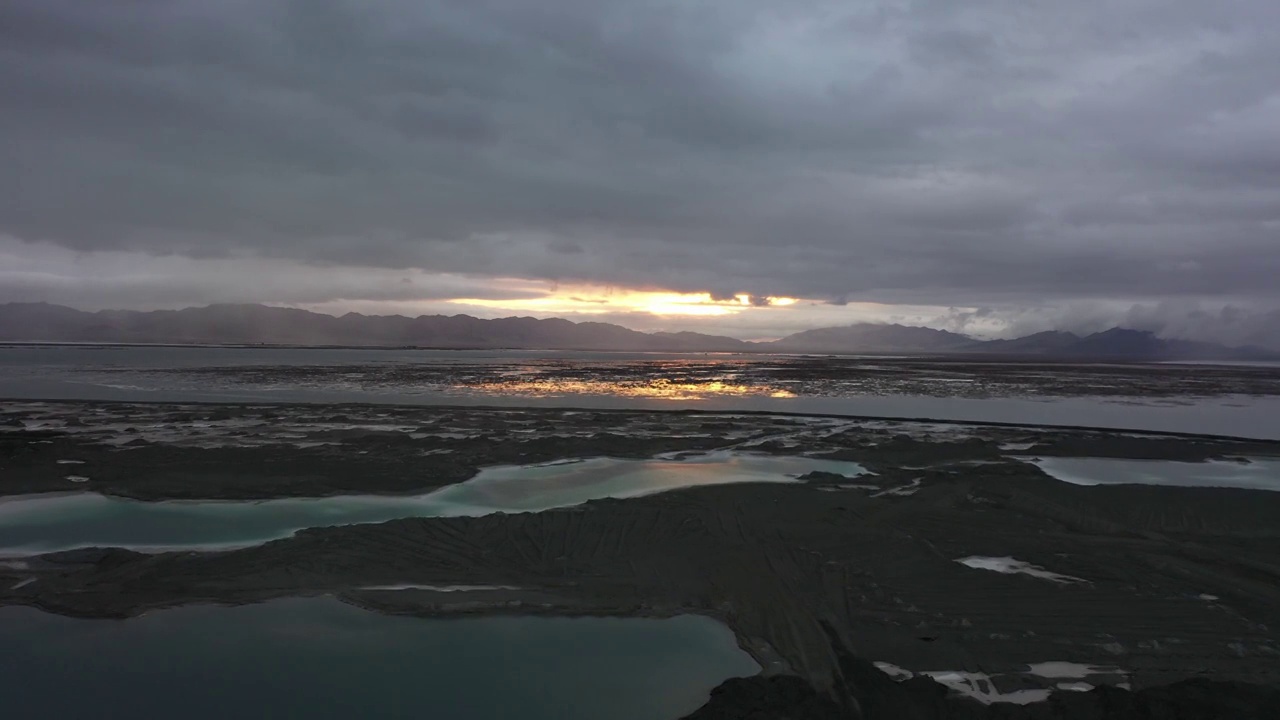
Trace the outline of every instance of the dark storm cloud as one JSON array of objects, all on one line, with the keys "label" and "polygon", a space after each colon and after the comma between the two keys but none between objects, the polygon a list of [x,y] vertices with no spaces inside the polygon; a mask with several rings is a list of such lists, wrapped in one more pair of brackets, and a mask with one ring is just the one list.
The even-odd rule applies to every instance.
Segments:
[{"label": "dark storm cloud", "polygon": [[5,0],[0,15],[0,232],[79,250],[122,250],[216,258],[255,254],[330,266],[365,266],[740,293],[977,306],[1102,299],[1236,298],[1263,303],[1280,301],[1280,9],[1272,0],[1028,3],[1011,0],[882,2],[725,0],[697,3],[620,0],[116,0]]},{"label": "dark storm cloud", "polygon": [[241,254],[218,258],[192,258],[180,255],[150,255],[132,252],[78,253],[49,244],[22,243],[0,235],[0,302],[50,301],[86,309],[182,307],[198,304],[254,301],[290,305],[318,305],[337,300],[363,302],[362,308],[383,303],[390,312],[398,312],[401,306],[414,315],[413,304],[467,297],[514,300],[542,297],[545,291],[539,284],[523,281],[385,268],[349,267],[296,262],[280,258],[247,257]]}]

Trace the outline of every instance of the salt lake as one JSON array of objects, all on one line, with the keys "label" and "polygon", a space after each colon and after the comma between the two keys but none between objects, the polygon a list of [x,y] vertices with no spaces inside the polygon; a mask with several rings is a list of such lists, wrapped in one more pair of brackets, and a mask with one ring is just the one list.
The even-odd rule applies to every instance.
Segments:
[{"label": "salt lake", "polygon": [[865,472],[857,463],[798,457],[784,457],[728,452],[716,452],[678,459],[628,460],[601,458],[527,466],[503,466],[484,469],[470,480],[419,496],[354,495],[313,498],[291,498],[263,501],[180,501],[146,502],[91,493],[27,495],[0,499],[0,555],[24,555],[93,546],[112,546],[144,551],[175,549],[214,549],[250,546],[291,535],[304,528],[383,522],[407,517],[480,516],[498,512],[531,512],[576,505],[601,498],[628,498],[694,486],[749,482],[794,483],[798,475],[817,470],[853,477]]},{"label": "salt lake", "polygon": [[428,619],[372,613],[326,597],[287,599],[240,607],[192,606],[158,611],[128,620],[86,620],[61,617],[22,607],[0,607],[0,716],[14,720],[44,718],[109,720],[116,718],[386,718],[574,720],[670,720],[696,710],[724,678],[756,674],[760,667],[737,645],[730,629],[708,618],[688,615],[665,619],[503,617]]}]

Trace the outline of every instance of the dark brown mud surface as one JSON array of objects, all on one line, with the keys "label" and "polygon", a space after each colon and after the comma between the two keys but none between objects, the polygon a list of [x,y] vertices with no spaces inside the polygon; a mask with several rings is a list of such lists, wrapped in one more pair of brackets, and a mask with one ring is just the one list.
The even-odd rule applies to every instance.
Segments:
[{"label": "dark brown mud surface", "polygon": [[419,493],[466,480],[485,466],[538,463],[594,456],[641,459],[661,454],[729,449],[783,455],[805,455],[855,461],[891,480],[929,471],[951,472],[967,463],[988,463],[984,473],[1027,472],[1013,456],[1080,456],[1194,461],[1280,454],[1280,443],[1153,433],[1130,434],[1084,429],[750,413],[513,409],[363,405],[235,405],[0,401],[0,496],[40,492],[85,491],[142,499],[256,499],[361,493],[382,494]]},{"label": "dark brown mud surface", "polygon": [[[1280,396],[1280,369],[1270,366],[1096,362],[1009,358],[901,356],[687,355],[648,359],[622,357],[563,358],[495,355],[475,358],[376,356],[365,359],[317,359],[306,364],[256,364],[238,359],[233,363],[154,368],[144,361],[133,367],[113,355],[106,362],[58,370],[77,382],[138,389],[253,391],[288,389],[449,397],[539,398],[590,395],[663,400],[762,397],[920,396],[938,398],[1110,398],[1122,402],[1183,404],[1205,396]],[[40,366],[37,378],[51,370]]]},{"label": "dark brown mud surface", "polygon": [[[416,492],[467,479],[481,466],[606,455],[630,457],[718,448],[853,459],[878,474],[854,479],[815,475],[800,483],[703,487],[535,513],[399,520],[380,524],[308,529],[291,538],[237,551],[148,554],[95,548],[0,563],[0,605],[27,605],[78,617],[129,617],[150,609],[196,602],[246,603],[293,595],[331,594],[379,612],[437,615],[472,613],[650,615],[705,614],[726,622],[766,670],[759,678],[727,683],[696,717],[1117,717],[1270,717],[1280,676],[1280,492],[1139,485],[1083,486],[1064,483],[1009,455],[1079,455],[1187,460],[1280,455],[1280,444],[1147,434],[829,418],[618,412],[501,411],[429,408],[181,406],[7,403],[0,421],[0,494],[87,490],[149,499],[309,496],[349,492]],[[959,699],[922,673],[945,671],[983,678],[994,693],[1054,689],[1048,700],[1024,706]],[[1030,673],[1032,663],[1078,663],[1099,669],[1084,679],[1092,693],[1057,688],[1069,680]],[[1067,580],[975,569],[957,561],[974,556],[1016,558]],[[368,589],[403,585],[477,587],[466,591]],[[916,676],[899,683],[882,669]],[[68,485],[71,471],[91,479]]]},{"label": "dark brown mud surface", "polygon": [[137,385],[211,386],[243,389],[281,387],[452,394],[457,396],[552,397],[599,394],[638,398],[691,399],[731,396],[832,397],[867,395],[907,395],[949,398],[1103,397],[1147,403],[1156,400],[1178,403],[1199,397],[1280,395],[1280,371],[1273,367],[1139,363],[1097,363],[939,358],[744,356],[614,361],[540,359],[494,362],[479,360],[409,364],[277,365],[212,366],[162,369],[99,368],[102,377]]}]

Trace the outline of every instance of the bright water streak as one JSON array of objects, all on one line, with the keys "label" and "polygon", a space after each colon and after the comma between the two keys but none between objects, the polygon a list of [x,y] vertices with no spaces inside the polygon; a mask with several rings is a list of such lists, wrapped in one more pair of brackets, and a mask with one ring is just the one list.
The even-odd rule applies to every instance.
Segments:
[{"label": "bright water streak", "polygon": [[737,645],[730,629],[705,617],[683,616],[665,620],[601,618],[572,619],[515,617],[438,620],[374,614],[325,597],[229,608],[200,606],[160,611],[127,621],[70,619],[17,607],[0,609],[0,688],[5,718],[107,719],[112,718],[421,718],[490,720],[499,718],[665,720],[686,715],[705,702],[712,688],[727,677],[752,675],[760,668]]},{"label": "bright water streak", "polygon": [[566,463],[529,466],[507,466],[484,469],[473,479],[423,495],[405,497],[362,495],[256,501],[182,501],[146,502],[87,493],[23,496],[0,500],[0,554],[21,555],[94,546],[124,547],[139,550],[231,548],[249,546],[289,536],[304,528],[381,522],[410,517],[480,516],[497,512],[530,512],[570,506],[601,498],[628,498],[686,487],[745,482],[794,482],[796,476],[812,471],[827,471],[852,477],[864,472],[856,463],[800,458],[717,452],[682,460],[627,460],[596,458]]},{"label": "bright water streak", "polygon": [[1247,463],[1218,461],[1202,462],[1185,462],[1102,458],[1046,457],[1031,461],[1054,478],[1077,485],[1143,484],[1188,487],[1222,487],[1280,491],[1280,460],[1253,460]]}]

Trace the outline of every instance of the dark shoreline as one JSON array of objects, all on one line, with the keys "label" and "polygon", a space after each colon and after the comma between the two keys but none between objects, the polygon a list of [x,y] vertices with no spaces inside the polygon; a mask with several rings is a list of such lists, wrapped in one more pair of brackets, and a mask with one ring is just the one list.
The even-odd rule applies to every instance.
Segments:
[{"label": "dark shoreline", "polygon": [[[144,499],[313,496],[346,492],[412,492],[464,480],[483,464],[539,462],[588,455],[635,457],[736,447],[774,454],[811,454],[859,461],[878,473],[866,491],[867,479],[813,478],[802,484],[699,487],[628,500],[601,500],[562,510],[471,518],[426,518],[306,530],[291,538],[237,551],[146,555],[123,550],[74,551],[24,559],[28,569],[0,568],[0,605],[25,605],[76,617],[128,617],[147,610],[194,602],[247,603],[294,595],[330,594],[375,611],[442,616],[470,613],[645,615],[704,614],[726,622],[768,672],[748,681],[730,681],[695,718],[741,717],[742,702],[786,703],[798,717],[885,717],[1162,717],[1103,713],[1220,696],[1223,713],[1185,717],[1271,717],[1227,702],[1242,697],[1269,712],[1280,673],[1280,492],[1141,486],[1077,486],[1050,479],[1032,464],[1008,460],[1001,443],[1032,443],[1031,454],[1179,459],[1280,456],[1280,442],[1076,428],[755,413],[626,411],[360,405],[53,403],[14,402],[3,417],[62,415],[42,429],[6,428],[0,435],[0,495],[83,489]],[[869,664],[874,659],[912,670],[957,670],[988,673],[1003,691],[1035,686],[1026,663],[1064,661],[1120,667],[1135,691],[1054,692],[1047,703],[1017,707],[951,699],[930,679],[896,682]],[[1087,582],[1063,584],[966,568],[954,560],[971,555],[1011,556]],[[508,585],[524,589],[459,593],[362,591],[357,588],[398,583]],[[90,483],[68,486],[55,459],[80,458]],[[423,432],[377,429],[377,425],[410,425]],[[296,447],[318,437],[331,444]],[[175,427],[195,433],[162,435]]]}]

